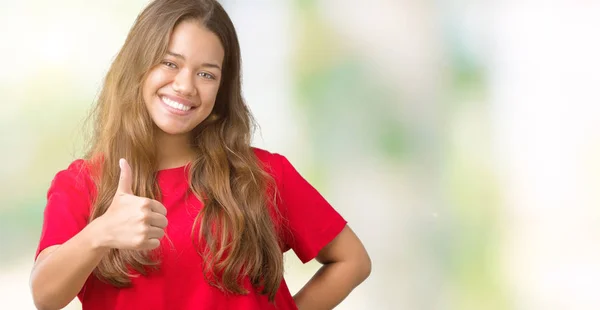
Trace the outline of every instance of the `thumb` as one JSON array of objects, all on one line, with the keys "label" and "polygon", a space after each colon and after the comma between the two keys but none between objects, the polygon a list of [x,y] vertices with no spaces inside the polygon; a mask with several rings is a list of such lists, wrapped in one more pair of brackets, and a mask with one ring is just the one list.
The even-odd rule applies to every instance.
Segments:
[{"label": "thumb", "polygon": [[120,174],[119,183],[118,182],[117,192],[127,194],[133,194],[132,189],[132,174],[130,166],[124,158],[119,159]]}]

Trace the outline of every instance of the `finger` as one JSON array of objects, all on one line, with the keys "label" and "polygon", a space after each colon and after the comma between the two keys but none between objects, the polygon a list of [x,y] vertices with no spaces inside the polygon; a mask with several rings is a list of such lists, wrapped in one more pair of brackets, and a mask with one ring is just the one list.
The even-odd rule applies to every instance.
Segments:
[{"label": "finger", "polygon": [[152,238],[154,239],[149,239],[144,242],[140,248],[143,249],[151,250],[159,247],[160,245],[160,240],[158,239]]},{"label": "finger", "polygon": [[165,216],[167,215],[167,211],[163,204],[155,200],[153,200],[150,206],[152,211],[163,215]]},{"label": "finger", "polygon": [[164,215],[157,213],[152,212],[149,216],[149,225],[153,227],[161,228],[162,229],[166,228],[168,224],[168,220],[167,219]]},{"label": "finger", "polygon": [[119,183],[118,182],[117,192],[127,194],[133,194],[132,189],[132,174],[130,166],[124,158],[119,159],[120,174]]},{"label": "finger", "polygon": [[155,227],[150,227],[148,233],[148,239],[158,239],[162,238],[165,234],[165,232],[163,229]]}]

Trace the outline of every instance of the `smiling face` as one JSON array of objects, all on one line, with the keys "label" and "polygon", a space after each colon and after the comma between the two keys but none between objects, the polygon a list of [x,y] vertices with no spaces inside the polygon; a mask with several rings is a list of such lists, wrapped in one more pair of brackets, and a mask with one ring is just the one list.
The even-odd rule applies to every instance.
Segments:
[{"label": "smiling face", "polygon": [[163,132],[170,135],[187,135],[197,126],[209,116],[214,106],[221,80],[221,72],[224,56],[224,49],[218,37],[195,20],[188,20],[180,23],[175,27],[170,38],[167,53],[163,58],[160,64],[151,69],[143,85],[143,98],[147,109],[155,125]]}]

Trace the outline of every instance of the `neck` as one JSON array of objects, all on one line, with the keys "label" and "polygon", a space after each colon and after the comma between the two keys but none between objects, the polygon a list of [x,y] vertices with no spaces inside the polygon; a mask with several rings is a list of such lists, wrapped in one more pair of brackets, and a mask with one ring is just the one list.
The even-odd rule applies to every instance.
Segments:
[{"label": "neck", "polygon": [[159,130],[156,134],[157,155],[158,163],[158,170],[173,168],[183,166],[187,164],[193,160],[195,156],[195,153],[192,147],[189,135],[171,135]]}]

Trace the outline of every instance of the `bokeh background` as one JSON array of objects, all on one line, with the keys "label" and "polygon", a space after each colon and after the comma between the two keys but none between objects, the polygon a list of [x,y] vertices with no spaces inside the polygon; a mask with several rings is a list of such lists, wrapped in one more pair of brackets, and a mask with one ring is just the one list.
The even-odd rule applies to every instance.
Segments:
[{"label": "bokeh background", "polygon": [[[373,257],[372,276],[349,296],[337,309],[479,309],[551,310],[556,309],[600,309],[600,260],[600,76],[600,5],[599,1],[373,0],[222,0],[236,25],[242,46],[245,97],[261,127],[255,136],[255,145],[287,156],[303,175],[345,216]],[[104,74],[146,1],[2,0],[0,6],[0,164],[0,309],[34,309],[29,292],[28,279],[41,226],[46,191],[54,174],[82,155],[82,122],[94,101]],[[293,293],[319,268],[317,264],[302,265],[292,252],[287,254],[286,278]],[[77,300],[67,308],[80,309]]]}]

